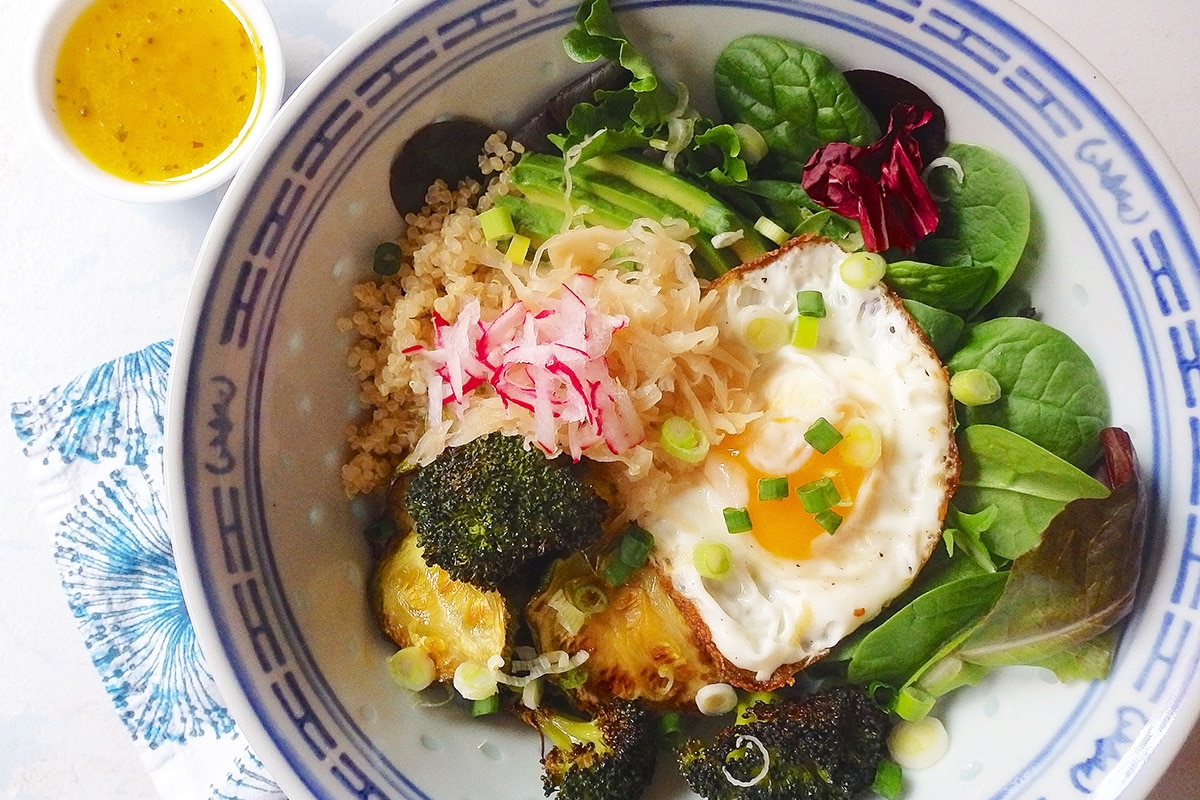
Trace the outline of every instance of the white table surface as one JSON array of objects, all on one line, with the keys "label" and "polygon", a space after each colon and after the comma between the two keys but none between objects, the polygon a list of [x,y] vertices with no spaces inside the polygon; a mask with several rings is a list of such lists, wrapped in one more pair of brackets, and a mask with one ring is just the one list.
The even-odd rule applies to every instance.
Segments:
[{"label": "white table surface", "polygon": [[[32,135],[22,107],[22,74],[14,54],[24,54],[42,3],[1,0],[0,51],[7,55],[0,77],[0,393],[0,645],[0,798],[7,800],[58,800],[62,798],[157,798],[149,780],[94,671],[68,611],[53,561],[50,534],[38,516],[20,445],[7,418],[10,405],[59,384],[101,362],[176,334],[204,231],[220,199],[220,191],[199,199],[160,207],[132,206],[100,197],[73,182],[50,161]],[[1200,194],[1200,78],[1194,44],[1200,31],[1200,1],[1178,0],[1018,0],[1082,53],[1146,122],[1193,193]],[[342,40],[389,6],[388,0],[269,0],[286,50],[289,91]],[[1200,729],[1197,725],[1151,797],[1155,800],[1189,800],[1200,795]]]}]

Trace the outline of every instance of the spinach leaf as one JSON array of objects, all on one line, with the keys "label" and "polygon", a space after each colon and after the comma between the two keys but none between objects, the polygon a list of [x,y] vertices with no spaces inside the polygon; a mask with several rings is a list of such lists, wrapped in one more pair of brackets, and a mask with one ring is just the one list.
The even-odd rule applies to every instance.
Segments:
[{"label": "spinach leaf", "polygon": [[1081,469],[1091,466],[1099,454],[1099,433],[1108,424],[1109,404],[1103,384],[1091,359],[1070,337],[1054,328],[1033,319],[1008,317],[986,321],[971,328],[960,347],[946,364],[952,374],[967,369],[983,369],[995,377],[1002,390],[1001,398],[994,403],[961,409],[961,418],[967,425],[985,423],[1008,428]]},{"label": "spinach leaf", "polygon": [[962,318],[950,312],[909,299],[903,299],[903,306],[921,329],[940,360],[945,362],[956,349],[961,338],[965,325]]},{"label": "spinach leaf", "polygon": [[952,313],[960,315],[971,312],[980,305],[980,300],[991,284],[995,270],[985,265],[955,266],[944,266],[909,260],[899,260],[888,263],[886,276],[888,282],[902,298],[916,301]]},{"label": "spinach leaf", "polygon": [[1036,662],[1052,658],[1103,633],[1127,615],[1132,608],[1139,579],[1145,529],[1145,512],[1137,474],[1104,497],[1073,500],[1055,517],[1038,546],[1016,559],[1011,566],[1008,587],[989,614],[964,642],[958,654],[970,662],[989,667]]},{"label": "spinach leaf", "polygon": [[1017,170],[1001,156],[980,146],[952,142],[945,150],[945,157],[956,163],[961,172],[951,168],[933,169],[928,177],[929,189],[938,200],[940,220],[937,230],[918,245],[915,258],[931,263],[947,264],[942,258],[947,251],[969,253],[972,265],[991,269],[991,278],[967,317],[972,316],[997,294],[1013,274],[1028,240],[1031,224],[1031,204],[1026,184]]},{"label": "spinach leaf", "polygon": [[880,136],[880,130],[872,114],[859,100],[843,75],[825,55],[793,42],[765,35],[749,35],[732,40],[717,57],[714,73],[716,100],[726,121],[746,123],[760,132],[768,144],[769,153],[760,166],[759,174],[796,180],[805,163],[817,148],[834,141],[845,141],[859,146],[870,144]]},{"label": "spinach leaf", "polygon": [[996,572],[997,568],[983,541],[983,535],[995,521],[998,511],[995,506],[990,506],[977,513],[970,514],[961,511],[951,504],[947,511],[943,540],[951,558],[956,548],[972,560],[985,572]]},{"label": "spinach leaf", "polygon": [[[952,554],[949,548],[936,548],[911,585],[885,608],[882,613],[869,623],[860,627],[836,645],[820,663],[839,662],[847,664],[854,656],[862,641],[873,633],[873,631],[921,596],[942,586],[970,577],[976,577],[986,572],[974,560],[960,552]],[[840,676],[844,678],[845,670],[843,666]]]},{"label": "spinach leaf", "polygon": [[954,637],[972,625],[989,610],[1001,594],[1007,577],[1004,572],[970,575],[938,586],[918,596],[859,641],[847,669],[847,677],[852,681],[865,683],[879,681],[895,687],[904,685]]},{"label": "spinach leaf", "polygon": [[1095,479],[1020,435],[1001,427],[984,424],[974,424],[962,429],[959,438],[961,472],[954,504],[962,509],[980,511],[994,504],[998,516],[980,536],[991,554],[1007,559],[1014,559],[1038,545],[1046,528],[1069,502],[1082,498],[1104,498],[1109,490]]},{"label": "spinach leaf", "polygon": [[862,237],[858,223],[821,206],[811,199],[799,182],[770,179],[749,179],[733,185],[723,180],[715,180],[722,188],[722,197],[751,219],[764,215],[790,232],[791,237],[810,234],[824,237],[840,244],[849,252],[862,248]]}]

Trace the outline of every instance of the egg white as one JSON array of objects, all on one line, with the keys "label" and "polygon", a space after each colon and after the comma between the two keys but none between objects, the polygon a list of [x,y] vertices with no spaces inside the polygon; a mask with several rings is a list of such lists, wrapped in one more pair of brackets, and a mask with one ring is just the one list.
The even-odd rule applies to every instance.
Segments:
[{"label": "egg white", "polygon": [[[827,309],[816,348],[798,348],[789,343],[760,355],[748,387],[759,398],[762,415],[747,428],[742,461],[714,448],[703,464],[673,483],[644,525],[655,535],[654,563],[670,580],[678,597],[692,608],[716,650],[753,685],[778,685],[873,617],[910,584],[938,541],[947,502],[958,476],[947,373],[896,297],[880,284],[862,290],[846,285],[837,269],[846,254],[825,241],[796,241],[766,258],[730,273],[711,288],[721,294],[720,334],[729,347],[745,347],[745,320],[769,307],[795,318],[797,291],[815,288],[822,293]],[[852,509],[834,534],[818,536],[807,559],[782,559],[762,547],[751,534],[730,534],[726,527],[722,509],[746,506],[752,488],[743,463],[748,462],[766,473],[787,474],[813,453],[803,434],[818,416],[841,428],[851,419],[867,419],[883,441],[880,459],[866,474]],[[692,562],[696,545],[716,541],[731,547],[733,568],[720,579],[701,577]]]}]

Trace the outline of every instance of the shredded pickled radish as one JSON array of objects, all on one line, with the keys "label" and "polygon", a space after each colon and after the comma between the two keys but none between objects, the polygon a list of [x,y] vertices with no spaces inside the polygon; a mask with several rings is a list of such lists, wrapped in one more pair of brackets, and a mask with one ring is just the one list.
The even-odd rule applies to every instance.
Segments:
[{"label": "shredded pickled radish", "polygon": [[504,401],[533,413],[536,444],[548,453],[556,452],[565,440],[565,449],[578,461],[586,447],[601,442],[617,456],[644,440],[643,426],[627,390],[611,375],[606,357],[614,332],[628,324],[627,317],[600,312],[592,296],[594,277],[579,273],[556,293],[540,299],[537,309],[518,299],[489,322],[482,321],[479,300],[466,301],[453,323],[435,316],[433,347],[415,348],[436,376],[427,382],[430,412],[446,404],[464,405],[472,392],[487,385]]}]

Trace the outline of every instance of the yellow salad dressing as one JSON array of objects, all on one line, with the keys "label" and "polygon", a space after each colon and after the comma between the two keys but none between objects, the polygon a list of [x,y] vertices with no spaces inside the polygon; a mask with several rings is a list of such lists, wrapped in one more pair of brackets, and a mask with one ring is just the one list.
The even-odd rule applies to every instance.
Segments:
[{"label": "yellow salad dressing", "polygon": [[221,0],[97,0],[84,11],[69,31],[58,56],[55,75],[57,109],[67,133],[84,155],[108,172],[131,181],[149,183],[170,181],[200,171],[238,143],[258,110],[264,80],[261,48],[241,18]]}]

